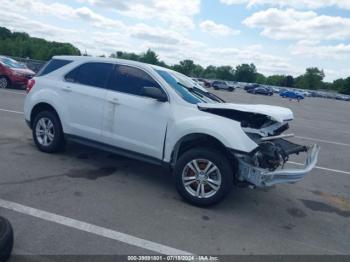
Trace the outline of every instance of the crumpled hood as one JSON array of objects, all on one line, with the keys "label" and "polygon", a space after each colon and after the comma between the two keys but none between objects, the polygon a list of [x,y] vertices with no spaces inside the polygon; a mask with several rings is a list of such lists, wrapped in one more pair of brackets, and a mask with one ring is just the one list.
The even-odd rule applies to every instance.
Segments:
[{"label": "crumpled hood", "polygon": [[256,104],[258,105],[250,104],[246,104],[224,103],[199,103],[198,106],[199,108],[214,109],[222,109],[233,110],[237,111],[253,113],[262,114],[270,117],[274,120],[278,122],[282,123],[286,121],[290,121],[294,119],[293,113],[290,109],[282,107],[276,106],[264,105]]}]

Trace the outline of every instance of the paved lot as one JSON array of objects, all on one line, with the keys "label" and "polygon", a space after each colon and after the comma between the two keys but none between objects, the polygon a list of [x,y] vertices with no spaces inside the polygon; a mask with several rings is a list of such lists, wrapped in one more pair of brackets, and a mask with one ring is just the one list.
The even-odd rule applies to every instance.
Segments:
[{"label": "paved lot", "polygon": [[[317,142],[322,146],[318,167],[304,181],[294,185],[283,185],[264,190],[235,189],[224,202],[210,209],[197,208],[184,203],[179,197],[174,188],[171,174],[161,168],[81,146],[69,145],[66,152],[56,155],[49,155],[38,152],[33,144],[30,131],[26,126],[21,114],[25,95],[19,90],[0,90],[0,205],[10,203],[8,208],[0,208],[0,213],[12,221],[15,231],[15,254],[153,254],[160,243],[166,252],[172,248],[198,254],[350,254],[350,162],[350,103],[313,98],[299,103],[278,98],[249,95],[240,90],[234,93],[221,91],[215,92],[228,101],[240,103],[262,103],[289,107],[294,111],[296,119],[291,129],[298,137],[295,141],[310,144]],[[302,159],[298,157],[290,161],[301,163]],[[44,218],[42,211],[50,212]],[[72,222],[68,218],[78,220]]]}]

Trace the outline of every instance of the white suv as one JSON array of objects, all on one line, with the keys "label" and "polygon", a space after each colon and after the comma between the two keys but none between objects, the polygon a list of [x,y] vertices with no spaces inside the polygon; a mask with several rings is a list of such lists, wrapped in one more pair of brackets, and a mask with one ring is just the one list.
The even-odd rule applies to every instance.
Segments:
[{"label": "white suv", "polygon": [[[311,147],[300,146],[282,139],[290,135],[283,135],[293,117],[293,113],[288,109],[274,106],[233,104],[227,103],[196,84],[190,78],[165,68],[126,60],[84,57],[56,56],[28,84],[25,105],[25,119],[32,130],[35,143],[42,152],[52,153],[62,149],[64,142],[68,140],[107,150],[118,154],[171,168],[175,177],[177,189],[183,198],[195,205],[205,206],[217,203],[227,195],[233,185],[261,187],[284,183],[292,183],[300,180],[316,165],[319,148],[318,144]],[[288,170],[282,169],[289,155],[308,152],[304,169]]]}]

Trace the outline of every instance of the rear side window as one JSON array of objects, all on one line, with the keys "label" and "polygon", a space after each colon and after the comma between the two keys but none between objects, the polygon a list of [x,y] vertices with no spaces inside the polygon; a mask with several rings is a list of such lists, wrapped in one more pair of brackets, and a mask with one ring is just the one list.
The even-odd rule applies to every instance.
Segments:
[{"label": "rear side window", "polygon": [[109,89],[114,90],[119,92],[142,96],[142,91],[141,91],[143,87],[156,87],[162,89],[157,82],[150,76],[142,70],[134,67],[119,65],[117,65],[111,76],[108,86]]},{"label": "rear side window", "polygon": [[76,68],[65,76],[65,80],[69,82],[90,86],[104,88],[106,84],[107,80],[110,75],[112,71],[114,66],[113,64],[105,63],[86,63]]},{"label": "rear side window", "polygon": [[68,60],[56,59],[52,59],[38,72],[37,76],[43,76],[48,74],[72,62],[73,61]]}]

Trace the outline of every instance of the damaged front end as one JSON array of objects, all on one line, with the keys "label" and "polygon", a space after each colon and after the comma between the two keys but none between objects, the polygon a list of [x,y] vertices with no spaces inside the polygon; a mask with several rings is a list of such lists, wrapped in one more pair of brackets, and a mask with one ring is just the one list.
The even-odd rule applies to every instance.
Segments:
[{"label": "damaged front end", "polygon": [[[238,181],[246,181],[258,187],[271,186],[283,183],[294,183],[301,180],[316,166],[318,155],[320,148],[317,144],[310,147],[301,146],[282,139],[278,139],[274,141],[262,142],[259,147],[250,154],[246,155],[238,155],[238,159],[239,165],[237,177]],[[307,157],[303,169],[284,169],[285,164],[289,159],[290,155],[302,153],[303,152],[307,153]]]},{"label": "damaged front end", "polygon": [[[238,173],[236,177],[239,182],[248,183],[253,186],[260,187],[271,186],[283,183],[294,183],[303,179],[316,165],[320,148],[318,145],[308,146],[299,145],[284,139],[293,136],[292,134],[288,135],[281,134],[289,128],[289,123],[293,118],[293,113],[287,108],[259,105],[222,104],[216,105],[201,104],[198,109],[237,121],[241,123],[241,127],[248,136],[258,145],[256,149],[249,153],[245,154],[234,152],[233,153],[238,160]],[[306,153],[307,155],[305,162],[304,167],[300,169],[285,169],[285,165],[288,161],[291,155],[297,155],[301,153]]]}]

